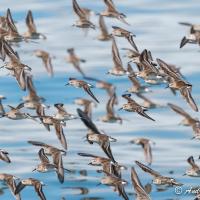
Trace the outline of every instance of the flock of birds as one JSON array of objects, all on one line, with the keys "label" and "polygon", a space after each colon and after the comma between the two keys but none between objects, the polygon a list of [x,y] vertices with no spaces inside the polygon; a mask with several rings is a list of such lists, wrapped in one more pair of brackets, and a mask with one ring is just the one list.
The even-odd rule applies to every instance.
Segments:
[{"label": "flock of birds", "polygon": [[[16,106],[8,106],[10,110],[6,112],[2,103],[5,97],[0,95],[0,112],[1,116],[12,120],[30,119],[40,123],[50,132],[50,126],[54,128],[58,139],[63,148],[59,148],[41,141],[28,141],[28,143],[39,148],[38,155],[40,161],[33,171],[44,172],[55,171],[60,183],[64,183],[65,171],[71,172],[63,166],[63,156],[66,155],[68,147],[63,128],[68,120],[81,120],[87,129],[86,139],[89,144],[97,143],[105,154],[103,157],[85,152],[79,152],[78,155],[91,159],[89,164],[93,166],[101,166],[102,170],[99,171],[105,175],[101,178],[100,183],[113,187],[115,191],[125,200],[129,199],[124,187],[128,182],[122,178],[121,170],[128,168],[117,162],[113,155],[111,148],[111,142],[117,142],[117,140],[99,129],[92,120],[92,111],[93,107],[101,103],[91,89],[95,87],[88,82],[95,82],[97,88],[103,89],[107,92],[109,99],[106,105],[106,115],[99,118],[102,122],[122,124],[123,120],[120,116],[116,114],[114,108],[118,103],[118,98],[116,94],[116,88],[113,84],[100,80],[87,76],[80,66],[85,60],[77,56],[73,47],[67,50],[69,55],[66,59],[67,62],[72,64],[77,71],[83,76],[82,81],[71,76],[65,85],[81,89],[88,94],[88,99],[79,98],[74,101],[77,105],[85,106],[83,110],[78,107],[77,114],[68,113],[65,109],[63,103],[58,103],[54,104],[57,111],[54,115],[48,115],[44,112],[50,107],[44,104],[45,98],[39,96],[33,82],[33,77],[31,73],[31,68],[22,62],[17,52],[14,49],[12,45],[23,41],[28,42],[37,39],[47,39],[44,34],[37,32],[32,13],[30,10],[26,17],[27,32],[23,34],[19,33],[11,14],[10,8],[5,15],[0,17],[0,58],[4,63],[3,68],[9,71],[9,74],[15,78],[21,90],[28,91],[28,95],[22,98],[23,102]],[[126,76],[132,85],[122,96],[127,102],[118,109],[136,113],[148,120],[157,121],[147,114],[148,109],[162,106],[153,102],[143,95],[144,93],[151,92],[150,87],[157,85],[163,85],[171,90],[172,94],[180,93],[184,101],[190,106],[192,110],[197,112],[198,108],[195,101],[192,96],[192,84],[187,81],[180,71],[180,68],[158,58],[154,60],[149,49],[139,50],[134,40],[135,35],[127,30],[116,26],[112,26],[112,33],[109,33],[104,20],[106,17],[115,18],[127,25],[126,15],[117,10],[112,0],[104,0],[106,8],[105,11],[96,14],[99,18],[99,22],[100,34],[97,39],[101,41],[112,41],[112,54],[113,68],[108,71],[107,74],[116,76],[116,80],[121,76]],[[157,185],[174,186],[181,186],[184,184],[177,181],[172,177],[164,176],[150,168],[152,161],[151,139],[146,138],[134,138],[131,143],[139,145],[143,148],[146,164],[139,161],[135,161],[136,166],[153,177],[153,183]],[[45,184],[41,181],[33,178],[21,179],[12,174],[5,174],[0,174],[0,180],[4,181],[10,189],[16,200],[22,199],[20,193],[27,186],[33,186],[38,195],[39,199],[45,200],[46,198],[42,188]],[[80,6],[76,0],[72,0],[73,9],[78,18],[73,26],[80,28],[87,32],[90,28],[95,30],[97,26],[90,21],[91,10]],[[200,121],[192,116],[176,105],[169,103],[168,105],[171,109],[184,118],[181,124],[192,127],[194,134],[193,139],[200,139]],[[140,200],[151,200],[148,188],[142,186],[134,166],[131,169],[131,178],[135,193],[135,199]],[[180,24],[190,26],[190,34],[182,39],[180,46],[181,48],[187,43],[191,43],[200,44],[200,25],[185,23]],[[53,57],[47,52],[40,49],[33,51],[34,55],[42,59],[45,68],[50,76],[54,76],[54,72],[51,60]],[[126,69],[120,55],[115,37],[124,37],[132,48],[125,48],[129,61]],[[200,176],[200,167],[195,162],[192,155],[187,160],[191,167],[187,169],[185,174],[189,176]],[[0,159],[5,162],[10,163],[9,153],[5,150],[1,148],[0,153]],[[142,105],[135,101],[131,94],[133,94],[145,101]],[[35,110],[35,115],[21,111],[22,108]],[[132,63],[137,70],[133,69]],[[196,199],[200,199],[197,194]]]}]

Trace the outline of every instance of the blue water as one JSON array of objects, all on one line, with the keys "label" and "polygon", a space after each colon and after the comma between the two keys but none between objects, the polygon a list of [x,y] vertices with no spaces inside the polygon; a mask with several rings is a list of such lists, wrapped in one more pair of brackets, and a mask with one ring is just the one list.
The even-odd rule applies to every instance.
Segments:
[{"label": "blue water", "polygon": [[[119,103],[116,110],[125,102],[120,96],[131,84],[126,77],[114,77],[105,74],[113,66],[111,54],[111,42],[102,42],[95,40],[99,32],[91,30],[86,38],[80,29],[71,26],[77,18],[72,12],[71,1],[67,0],[51,1],[30,0],[28,1],[0,0],[0,12],[2,16],[8,7],[10,8],[20,33],[26,32],[25,19],[27,9],[32,9],[38,31],[47,35],[47,40],[27,43],[22,42],[19,47],[13,47],[18,51],[22,61],[31,67],[34,78],[34,83],[39,95],[47,99],[45,103],[52,106],[46,113],[54,114],[53,103],[63,102],[69,112],[76,113],[77,106],[73,104],[73,100],[78,97],[90,98],[86,94],[78,89],[64,86],[69,77],[81,78],[74,68],[65,61],[67,48],[74,47],[78,55],[88,61],[81,66],[87,75],[111,82],[117,86],[117,93],[119,97]],[[80,120],[68,122],[64,130],[69,146],[67,155],[64,159],[64,166],[74,172],[65,174],[65,183],[60,185],[54,172],[40,174],[32,171],[39,161],[37,153],[39,149],[28,144],[26,140],[37,140],[60,147],[59,143],[53,129],[48,133],[44,127],[30,120],[14,121],[6,119],[0,119],[0,148],[7,150],[10,154],[12,164],[0,163],[0,173],[11,173],[23,179],[31,177],[37,178],[45,183],[44,192],[47,200],[59,200],[63,197],[70,200],[81,199],[120,199],[117,194],[113,192],[112,188],[102,185],[96,186],[103,175],[96,172],[99,167],[87,166],[91,158],[83,158],[77,155],[78,152],[85,152],[105,156],[98,145],[90,145],[82,140],[87,131]],[[164,175],[173,176],[180,182],[185,183],[183,191],[191,186],[199,185],[199,178],[193,178],[182,175],[189,166],[186,161],[189,156],[193,155],[196,161],[199,155],[199,141],[190,140],[193,133],[191,128],[178,126],[182,118],[166,107],[155,109],[148,112],[156,121],[155,123],[142,118],[134,113],[127,113],[123,111],[117,111],[120,116],[127,119],[122,125],[116,124],[105,124],[96,120],[105,113],[106,92],[94,87],[93,91],[101,103],[93,111],[93,118],[98,127],[109,135],[117,139],[117,143],[112,143],[112,149],[114,156],[118,162],[127,166],[128,170],[123,171],[123,178],[130,182],[125,188],[131,200],[134,192],[130,178],[130,168],[134,165],[143,185],[151,183],[152,178],[135,166],[134,161],[139,160],[145,162],[141,147],[130,144],[130,140],[137,137],[148,137],[156,143],[153,147],[153,161],[152,168]],[[180,51],[179,46],[182,37],[187,34],[188,28],[177,24],[181,21],[199,23],[200,13],[200,3],[196,0],[187,1],[179,0],[134,0],[114,0],[118,9],[125,13],[131,26],[129,27],[113,19],[106,19],[107,26],[116,25],[126,28],[138,36],[134,39],[140,50],[147,48],[151,50],[154,58],[160,58],[181,67],[182,72],[193,85],[193,96],[199,106],[200,97],[199,78],[200,70],[199,47],[195,45],[187,45]],[[8,98],[2,102],[6,105],[17,105],[26,92],[21,91],[13,77],[7,76],[4,69],[0,73],[0,93]],[[185,109],[194,116],[199,117],[199,113],[194,113],[179,95],[173,96],[163,85],[152,87],[153,92],[146,95],[159,104],[165,105],[169,102],[177,104]],[[39,48],[46,50],[56,57],[53,61],[55,75],[52,79],[47,75],[40,59],[32,55],[32,51]],[[192,199],[193,196],[175,194],[174,188],[168,188],[160,193],[154,184],[150,196],[157,200],[174,199]],[[93,0],[77,1],[84,7],[90,8],[97,12],[101,11],[104,7],[103,1]],[[23,199],[34,200],[38,198],[32,187],[26,187],[21,194]],[[14,199],[9,191],[2,182],[0,193],[0,200],[10,200]],[[122,38],[116,38],[119,49],[126,47],[130,48],[129,44]],[[89,191],[85,194],[81,194],[77,187],[83,187]],[[122,57],[126,51],[120,50],[124,65],[126,66],[127,59]],[[87,170],[87,175],[81,175],[80,170]],[[92,16],[92,21],[97,24],[97,18]],[[168,173],[173,170],[173,174]]]}]

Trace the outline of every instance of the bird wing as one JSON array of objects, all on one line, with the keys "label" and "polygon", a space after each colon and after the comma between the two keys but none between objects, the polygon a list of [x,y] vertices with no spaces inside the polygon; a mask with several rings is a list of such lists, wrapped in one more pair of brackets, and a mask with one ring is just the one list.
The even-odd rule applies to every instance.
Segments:
[{"label": "bird wing", "polygon": [[187,161],[192,167],[192,168],[200,170],[199,167],[195,162],[193,156],[190,156],[187,160]]},{"label": "bird wing", "polygon": [[143,187],[135,170],[133,166],[131,169],[131,178],[133,186],[137,195],[137,199],[141,199],[150,200],[150,198]]},{"label": "bird wing", "polygon": [[115,163],[116,163],[116,162],[113,156],[110,145],[109,138],[106,140],[101,141],[100,145],[102,149],[108,157],[109,158]]},{"label": "bird wing", "polygon": [[157,60],[156,58],[157,62],[162,70],[164,71],[164,73],[173,78],[176,80],[178,79],[179,81],[180,77],[178,74],[177,76],[177,73],[173,70],[172,69],[172,68],[168,66],[168,64],[162,60],[157,58]]},{"label": "bird wing", "polygon": [[168,102],[168,106],[177,113],[185,117],[190,119],[192,117],[187,113],[183,110],[183,109],[176,105],[169,103]]},{"label": "bird wing", "polygon": [[98,99],[96,98],[90,89],[90,88],[86,83],[85,85],[84,83],[83,88],[97,103],[99,103]]},{"label": "bird wing", "polygon": [[124,70],[123,67],[123,66],[120,56],[118,48],[115,40],[113,36],[112,38],[112,56],[114,64],[114,67],[120,70]]},{"label": "bird wing", "polygon": [[134,103],[136,102],[131,98],[131,94],[123,94],[122,97],[126,99],[128,102],[129,103],[135,102]]},{"label": "bird wing", "polygon": [[160,173],[157,172],[145,165],[138,161],[135,161],[136,164],[144,171],[150,174],[155,177],[160,176]]},{"label": "bird wing", "polygon": [[39,157],[39,159],[40,159],[42,163],[50,163],[48,158],[46,154],[45,153],[43,148],[41,148],[38,153]]},{"label": "bird wing", "polygon": [[42,184],[38,182],[38,183],[35,184],[35,190],[40,198],[42,199],[40,200],[46,200],[46,198],[43,192],[42,188]]},{"label": "bird wing", "polygon": [[38,116],[39,117],[41,122],[48,131],[50,131],[50,125],[43,123],[43,117],[45,117],[45,113],[44,108],[41,104],[38,104],[36,108],[36,112]]},{"label": "bird wing", "polygon": [[53,76],[54,74],[52,62],[52,60],[50,56],[48,56],[47,65],[47,70],[50,75]]},{"label": "bird wing", "polygon": [[11,161],[9,157],[8,156],[8,152],[1,150],[0,151],[0,159],[8,163],[12,162]]},{"label": "bird wing", "polygon": [[138,114],[144,117],[153,121],[155,121],[155,120],[145,113],[144,109],[140,106],[137,106],[135,110]]},{"label": "bird wing", "polygon": [[15,68],[14,71],[14,75],[16,79],[18,84],[23,91],[27,90],[26,89],[26,74],[24,68]]},{"label": "bird wing", "polygon": [[117,184],[116,187],[119,193],[119,196],[122,196],[124,200],[129,200],[129,199],[126,193],[123,185],[121,184]]},{"label": "bird wing", "polygon": [[45,143],[36,141],[29,141],[27,142],[35,146],[39,146],[46,147],[47,145]]},{"label": "bird wing", "polygon": [[98,156],[92,155],[94,154],[82,153],[78,153],[78,155],[85,157],[91,157],[96,158]]},{"label": "bird wing", "polygon": [[26,24],[30,33],[36,33],[37,32],[33,17],[32,12],[33,11],[29,10],[27,15],[26,18]]},{"label": "bird wing", "polygon": [[83,9],[81,9],[76,0],[73,0],[73,9],[74,11],[81,20],[85,20],[83,19],[87,20],[87,18],[86,14]]},{"label": "bird wing", "polygon": [[85,74],[81,68],[80,69],[80,65],[79,62],[73,62],[73,65],[75,69],[79,71],[82,75],[83,76],[85,76]]},{"label": "bird wing", "polygon": [[6,18],[9,29],[10,28],[12,32],[14,32],[18,34],[18,32],[13,19],[11,13],[10,9],[8,7],[7,12]]},{"label": "bird wing", "polygon": [[6,182],[8,186],[11,191],[11,193],[15,196],[16,200],[21,200],[21,198],[19,192],[17,195],[16,193],[15,195],[16,185],[15,181],[13,177],[11,177],[7,179]]},{"label": "bird wing", "polygon": [[99,17],[99,23],[100,29],[102,33],[102,35],[108,35],[108,31],[106,26],[105,23],[104,17],[101,15]]},{"label": "bird wing", "polygon": [[14,191],[15,195],[16,195],[20,193],[20,191],[27,185],[22,184],[21,180],[16,187],[15,192]]},{"label": "bird wing", "polygon": [[114,116],[114,105],[116,101],[116,93],[113,93],[113,94],[108,101],[106,106],[107,112],[108,115],[113,116]]},{"label": "bird wing", "polygon": [[77,112],[80,117],[82,121],[85,125],[85,126],[91,130],[95,133],[97,134],[101,134],[101,133],[96,126],[92,121],[91,118],[88,117],[87,114],[80,109],[78,107]]},{"label": "bird wing", "polygon": [[189,104],[194,111],[198,112],[198,108],[191,94],[191,88],[185,87],[184,87],[180,89],[180,92],[182,96],[187,102],[188,104],[189,102]]},{"label": "bird wing", "polygon": [[56,171],[58,179],[59,179],[60,183],[63,183],[64,181],[64,171],[62,157],[61,153],[58,151],[57,151],[52,154],[53,162],[57,169]]},{"label": "bird wing", "polygon": [[149,165],[150,164],[152,163],[152,153],[151,144],[150,146],[149,142],[146,142],[144,145],[144,151],[145,159]]},{"label": "bird wing", "polygon": [[62,126],[62,124],[58,121],[57,120],[54,124],[54,127],[56,131],[56,134],[64,149],[67,149],[67,143],[64,133]]},{"label": "bird wing", "polygon": [[152,101],[143,95],[139,93],[135,94],[140,98],[144,100],[146,102],[151,103],[149,104],[154,104]]},{"label": "bird wing", "polygon": [[141,86],[141,85],[137,78],[136,79],[136,75],[133,70],[130,64],[128,64],[127,70],[129,73],[128,77],[129,79],[136,88],[140,88]]},{"label": "bird wing", "polygon": [[104,0],[105,5],[106,3],[107,9],[110,13],[111,12],[117,12],[117,11],[114,4],[112,0]]},{"label": "bird wing", "polygon": [[31,76],[27,76],[26,80],[27,84],[27,87],[31,95],[31,96],[36,97],[37,95],[35,88],[33,84],[32,77]]}]

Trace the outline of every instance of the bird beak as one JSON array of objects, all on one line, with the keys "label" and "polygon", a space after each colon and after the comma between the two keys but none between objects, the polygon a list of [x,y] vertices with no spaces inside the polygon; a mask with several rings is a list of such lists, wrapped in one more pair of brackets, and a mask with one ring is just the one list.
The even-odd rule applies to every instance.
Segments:
[{"label": "bird beak", "polygon": [[92,166],[92,163],[91,162],[87,164]]},{"label": "bird beak", "polygon": [[188,174],[184,173],[183,176],[186,176]]},{"label": "bird beak", "polygon": [[118,111],[123,110],[123,107],[122,107],[118,109]]},{"label": "bird beak", "polygon": [[32,172],[36,171],[36,168],[32,170]]},{"label": "bird beak", "polygon": [[68,86],[69,84],[70,83],[66,83],[65,86]]}]

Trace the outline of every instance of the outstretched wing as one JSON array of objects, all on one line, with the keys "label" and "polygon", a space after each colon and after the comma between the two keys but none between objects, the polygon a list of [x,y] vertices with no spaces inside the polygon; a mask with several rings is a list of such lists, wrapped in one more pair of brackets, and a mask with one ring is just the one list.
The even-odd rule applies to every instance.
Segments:
[{"label": "outstretched wing", "polygon": [[84,83],[83,88],[97,103],[99,103],[98,99],[96,98],[90,89],[90,88],[86,83],[85,85]]},{"label": "outstretched wing", "polygon": [[87,114],[80,109],[78,107],[77,112],[80,117],[82,121],[85,125],[85,126],[91,130],[95,133],[97,134],[101,134],[101,133],[96,126],[92,121],[91,118],[88,117]]},{"label": "outstretched wing", "polygon": [[38,182],[38,183],[35,184],[35,190],[40,198],[42,199],[40,200],[46,200],[46,198],[43,192],[42,188],[42,184]]},{"label": "outstretched wing", "polygon": [[41,148],[38,153],[40,159],[42,163],[50,163],[48,158],[46,154],[45,153],[43,148]]},{"label": "outstretched wing", "polygon": [[155,177],[160,176],[160,174],[147,166],[138,161],[135,161],[136,164],[144,171],[150,174]]},{"label": "outstretched wing", "polygon": [[37,32],[33,17],[32,12],[33,11],[29,10],[27,15],[26,18],[26,24],[28,28],[30,33],[36,33]]}]

